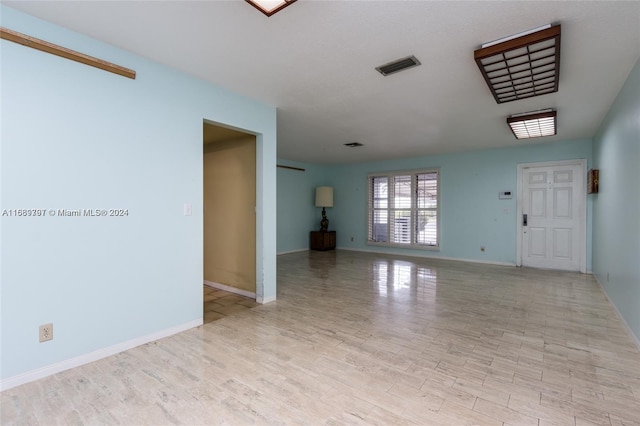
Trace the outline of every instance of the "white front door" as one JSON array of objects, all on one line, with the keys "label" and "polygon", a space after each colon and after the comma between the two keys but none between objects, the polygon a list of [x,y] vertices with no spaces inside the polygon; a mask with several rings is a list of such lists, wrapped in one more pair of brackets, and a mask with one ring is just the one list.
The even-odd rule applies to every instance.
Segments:
[{"label": "white front door", "polygon": [[521,235],[521,262],[522,266],[550,269],[568,270],[585,272],[586,244],[586,208],[585,165],[582,160],[574,163],[563,164],[522,166],[521,171],[521,211],[519,228]]}]

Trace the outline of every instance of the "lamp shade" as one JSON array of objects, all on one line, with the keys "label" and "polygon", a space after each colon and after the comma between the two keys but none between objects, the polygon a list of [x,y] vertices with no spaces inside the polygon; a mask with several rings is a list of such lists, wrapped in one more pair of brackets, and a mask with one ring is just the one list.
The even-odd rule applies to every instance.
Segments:
[{"label": "lamp shade", "polygon": [[328,186],[322,186],[316,188],[316,194],[315,203],[316,207],[333,207],[333,188]]}]

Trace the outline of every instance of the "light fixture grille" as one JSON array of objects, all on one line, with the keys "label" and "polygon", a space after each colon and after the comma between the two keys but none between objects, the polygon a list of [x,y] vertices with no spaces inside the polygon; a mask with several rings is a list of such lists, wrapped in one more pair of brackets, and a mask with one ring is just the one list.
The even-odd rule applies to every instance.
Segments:
[{"label": "light fixture grille", "polygon": [[518,139],[524,139],[556,135],[557,131],[557,112],[553,110],[544,110],[546,111],[528,113],[513,115],[507,118],[507,122],[511,129],[514,135]]},{"label": "light fixture grille", "polygon": [[558,91],[558,87],[560,64],[560,43],[561,25],[554,25],[519,37],[511,38],[503,42],[492,43],[474,52],[474,58],[497,103],[503,103],[551,93]]},{"label": "light fixture grille", "polygon": [[244,0],[250,4],[263,13],[268,17],[269,17],[293,3],[298,0]]}]

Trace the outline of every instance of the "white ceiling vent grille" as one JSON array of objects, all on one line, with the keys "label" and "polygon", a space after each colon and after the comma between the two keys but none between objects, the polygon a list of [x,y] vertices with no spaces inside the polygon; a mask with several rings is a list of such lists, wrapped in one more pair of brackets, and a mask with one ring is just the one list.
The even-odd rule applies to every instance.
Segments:
[{"label": "white ceiling vent grille", "polygon": [[420,62],[414,55],[394,61],[388,63],[374,68],[384,76],[387,76],[422,64]]}]

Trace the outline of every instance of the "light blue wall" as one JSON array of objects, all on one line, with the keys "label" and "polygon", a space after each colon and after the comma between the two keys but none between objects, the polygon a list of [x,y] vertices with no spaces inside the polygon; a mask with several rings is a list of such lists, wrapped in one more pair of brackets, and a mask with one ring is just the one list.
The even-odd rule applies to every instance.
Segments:
[{"label": "light blue wall", "polygon": [[640,342],[640,59],[635,65],[594,139],[594,166],[600,170],[599,194],[594,195],[593,242],[593,272]]},{"label": "light blue wall", "polygon": [[[327,185],[326,174],[327,167],[307,163],[295,162],[279,159],[278,164],[300,168],[305,170],[303,171],[281,168],[277,169],[278,188],[277,193],[277,220],[278,234],[277,249],[279,254],[296,251],[309,249],[309,231],[320,229],[321,209],[315,207],[315,187]],[[330,221],[330,228],[334,229],[331,209],[327,209],[327,215]]]},{"label": "light blue wall", "polygon": [[[3,40],[1,44],[1,188],[0,209],[129,209],[128,217],[1,217],[1,379],[6,379],[95,351],[202,320],[202,124],[204,119],[257,133],[258,293],[268,300],[276,295],[276,108],[252,101],[124,51],[39,20],[1,5],[1,26],[137,70],[137,78],[133,80]],[[54,341],[38,344],[38,325],[54,322]],[[183,203],[193,204],[193,216],[183,216]]]},{"label": "light blue wall", "polygon": [[[517,165],[522,163],[576,159],[587,159],[590,164],[592,147],[590,139],[542,144],[531,144],[515,148],[474,151],[454,154],[358,164],[335,168],[331,174],[331,183],[336,186],[334,214],[338,233],[338,247],[390,252],[402,254],[436,256],[459,259],[512,264],[516,263],[516,197],[510,200],[498,200],[499,191],[516,191]],[[367,245],[367,175],[372,172],[410,170],[434,167],[440,168],[441,178],[441,251],[427,251],[383,248]],[[587,234],[587,268],[591,269],[591,234]],[[588,199],[588,218],[592,201]],[[479,251],[483,244],[486,248],[485,252]]]},{"label": "light blue wall", "polygon": [[[487,150],[436,156],[367,163],[323,167],[317,171],[326,175],[325,181],[334,187],[334,207],[330,213],[332,228],[337,230],[338,247],[350,249],[380,251],[402,254],[435,256],[476,261],[516,264],[516,197],[510,200],[498,200],[499,191],[516,191],[517,165],[521,163],[578,159],[586,159],[591,164],[592,145],[590,139],[542,144],[531,144],[516,148]],[[428,251],[379,247],[367,245],[367,175],[372,172],[411,170],[432,167],[441,168],[441,232],[442,238],[440,251]],[[296,248],[308,248],[308,243],[291,234],[279,231],[278,247]],[[591,269],[591,198],[587,202],[587,270]],[[280,215],[286,208],[286,199],[280,199],[278,210]],[[284,191],[283,182],[279,180],[279,194]],[[479,251],[484,244],[486,252]],[[303,188],[305,182],[297,182]]]}]

